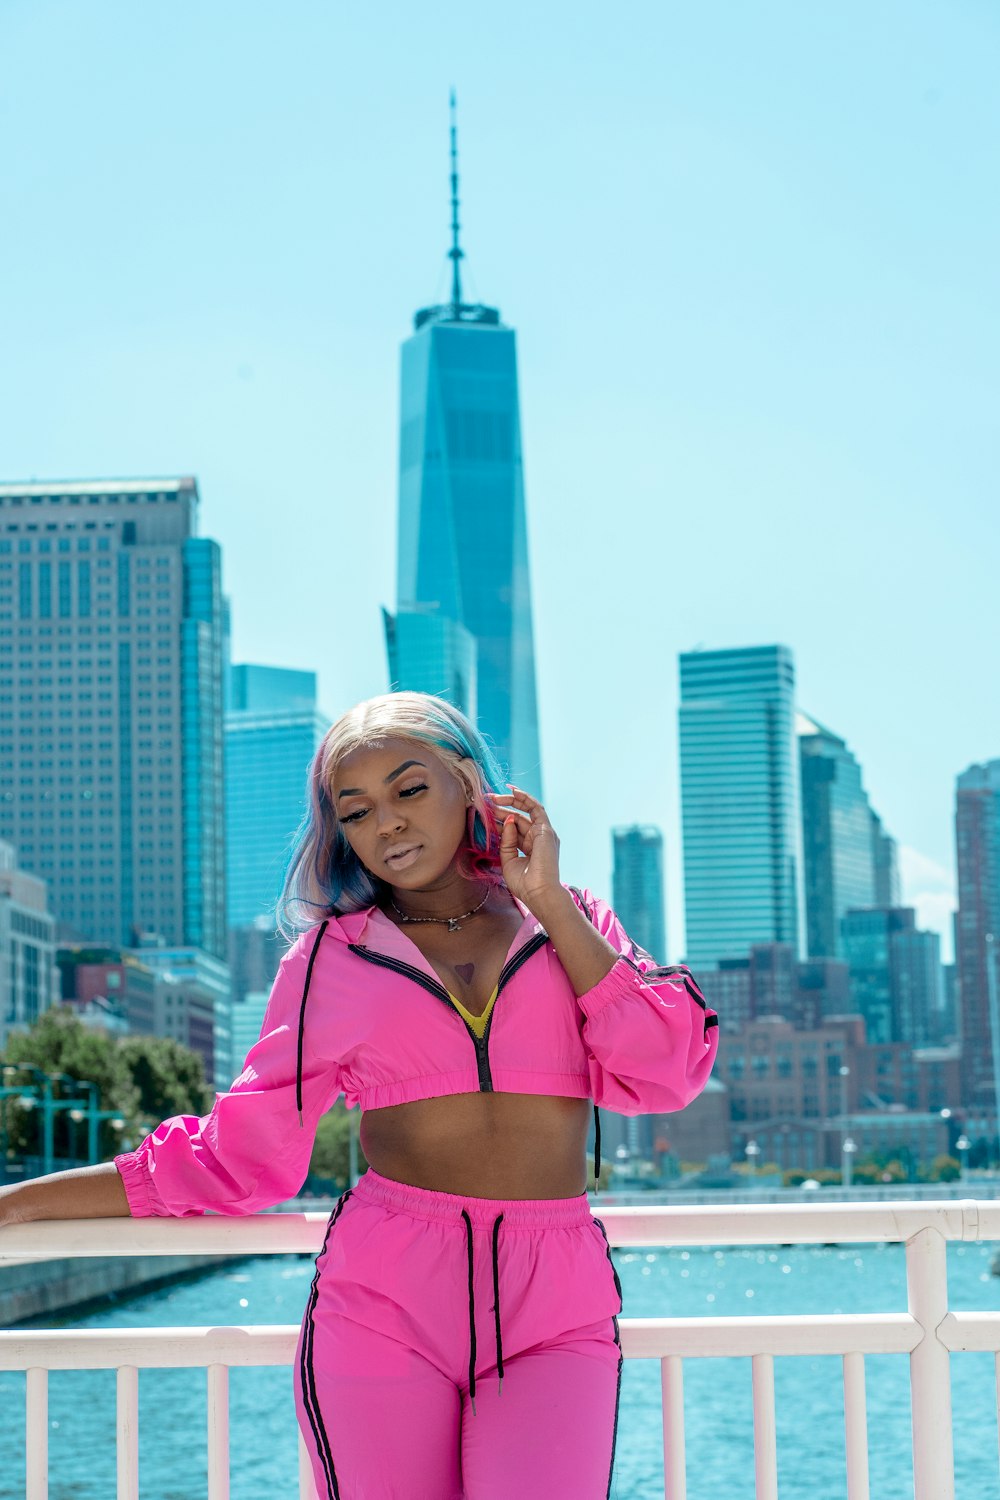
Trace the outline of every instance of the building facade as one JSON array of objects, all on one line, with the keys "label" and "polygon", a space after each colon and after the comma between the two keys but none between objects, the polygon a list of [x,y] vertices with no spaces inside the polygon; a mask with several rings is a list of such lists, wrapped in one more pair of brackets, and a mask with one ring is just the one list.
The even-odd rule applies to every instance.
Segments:
[{"label": "building facade", "polygon": [[680,656],[680,761],[686,918],[686,958],[693,967],[709,968],[723,959],[744,957],[755,943],[788,943],[797,957],[805,955],[799,760],[795,731],[795,679],[792,652],[781,645],[697,652]]},{"label": "building facade", "polygon": [[615,827],[612,831],[613,856],[612,905],[633,942],[650,954],[659,965],[665,963],[667,950],[663,861],[663,838],[660,830],[650,824]]},{"label": "building facade", "polygon": [[797,719],[801,785],[807,950],[810,958],[844,958],[841,922],[845,911],[875,906],[875,863],[872,830],[872,812],[862,782],[861,767],[842,739],[801,713]]},{"label": "building facade", "polygon": [[899,908],[902,904],[897,841],[886,831],[879,816],[872,810],[872,841],[875,887],[873,905],[883,909]]},{"label": "building facade", "polygon": [[130,946],[145,932],[222,957],[225,952],[222,606],[219,547],[196,533],[199,493],[194,479],[151,480],[0,485],[0,837],[15,843],[23,866],[47,882],[62,941]]},{"label": "building facade", "polygon": [[231,667],[229,706],[226,716],[226,784],[227,910],[229,928],[250,925],[263,916],[272,922],[294,836],[307,809],[307,778],[309,765],[330,723],[316,708],[316,675],[310,672],[243,664]]},{"label": "building facade", "polygon": [[963,1103],[979,1117],[989,1113],[996,1120],[997,1101],[995,1080],[1000,1074],[1000,967],[996,956],[1000,943],[1000,759],[971,766],[956,779],[956,832],[959,904],[956,922],[956,954],[963,1063]]},{"label": "building facade", "polygon": [[[475,697],[477,720],[513,780],[540,797],[541,773],[515,333],[501,322],[499,310],[463,300],[458,237],[457,167],[453,134],[453,222],[451,299],[416,313],[414,332],[401,349],[397,615],[385,617],[392,690],[440,682],[447,696],[469,694],[468,648],[459,626],[475,641]],[[428,616],[439,620],[436,633],[407,616]],[[428,679],[428,662],[440,661]]]},{"label": "building facade", "polygon": [[383,620],[388,658],[390,683],[395,691],[404,685],[409,690],[429,693],[444,698],[474,722],[478,719],[477,694],[477,669],[478,653],[475,637],[459,622],[441,615],[435,606],[399,608],[395,616],[383,608]]},{"label": "building facade", "polygon": [[845,958],[848,964],[852,1010],[865,1018],[869,1042],[886,1043],[912,1039],[900,1037],[893,968],[894,940],[902,933],[915,934],[915,911],[909,908],[850,910],[843,917],[842,928]]},{"label": "building facade", "polygon": [[8,1035],[13,1031],[30,1028],[43,1012],[59,1000],[59,983],[56,965],[55,922],[49,908],[45,882],[19,868],[15,848],[8,843],[0,841],[0,1052],[5,1047]]}]

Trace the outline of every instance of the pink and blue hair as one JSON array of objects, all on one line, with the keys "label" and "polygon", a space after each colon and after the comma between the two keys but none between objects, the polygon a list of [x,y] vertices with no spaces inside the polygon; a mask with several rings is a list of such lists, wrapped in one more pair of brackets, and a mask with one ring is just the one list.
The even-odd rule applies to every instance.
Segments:
[{"label": "pink and blue hair", "polygon": [[500,763],[482,734],[465,715],[446,701],[429,694],[408,691],[382,695],[360,703],[338,719],[325,736],[310,765],[307,783],[307,813],[295,837],[278,906],[278,927],[289,939],[327,916],[363,909],[377,902],[390,887],[361,863],[346,839],[331,796],[334,776],[340,760],[352,751],[393,735],[431,746],[471,794],[464,842],[459,852],[461,874],[492,885],[502,883],[499,858],[500,827],[484,793],[506,791]]}]

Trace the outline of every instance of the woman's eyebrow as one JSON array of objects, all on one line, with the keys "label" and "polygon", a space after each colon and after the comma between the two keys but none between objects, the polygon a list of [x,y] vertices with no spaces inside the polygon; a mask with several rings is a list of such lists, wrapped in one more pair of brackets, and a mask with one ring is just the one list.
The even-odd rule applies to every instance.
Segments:
[{"label": "woman's eyebrow", "polygon": [[[389,784],[410,767],[419,766],[426,768],[425,763],[410,759],[403,763],[383,779],[385,784]],[[359,788],[343,789],[337,796],[338,801],[342,797],[354,795],[364,795],[363,789]]]}]

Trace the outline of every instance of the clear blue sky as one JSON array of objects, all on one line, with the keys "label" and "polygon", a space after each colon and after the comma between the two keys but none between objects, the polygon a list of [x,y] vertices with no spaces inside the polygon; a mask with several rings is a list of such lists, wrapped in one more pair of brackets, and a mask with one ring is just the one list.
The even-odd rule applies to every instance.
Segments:
[{"label": "clear blue sky", "polygon": [[203,490],[203,532],[220,539],[234,622],[234,658],[317,669],[329,714],[387,686],[378,605],[394,603],[397,351],[414,311],[446,287],[448,87],[459,90],[465,244],[472,289],[518,330],[545,785],[569,877],[608,890],[612,823],[652,820],[668,834],[670,946],[683,951],[676,740],[677,652],[686,648],[783,641],[795,649],[803,707],[849,740],[876,806],[905,849],[906,894],[943,928],[953,883],[953,778],[972,761],[1000,755],[997,594],[1000,210],[995,189],[1000,125],[1000,14],[993,0],[665,4],[509,3],[505,8],[174,0],[169,7],[6,0],[0,8],[0,479],[195,473]]}]

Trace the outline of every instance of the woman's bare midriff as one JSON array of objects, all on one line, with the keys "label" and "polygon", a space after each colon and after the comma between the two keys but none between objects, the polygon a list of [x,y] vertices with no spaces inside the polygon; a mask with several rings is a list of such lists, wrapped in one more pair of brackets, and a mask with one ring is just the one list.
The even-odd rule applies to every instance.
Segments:
[{"label": "woman's bare midriff", "polygon": [[429,1099],[365,1112],[360,1127],[361,1147],[370,1166],[383,1177],[414,1186],[469,1197],[496,1199],[551,1199],[575,1197],[587,1189],[586,1142],[592,1107],[588,1100],[532,1095],[476,1092]]}]

